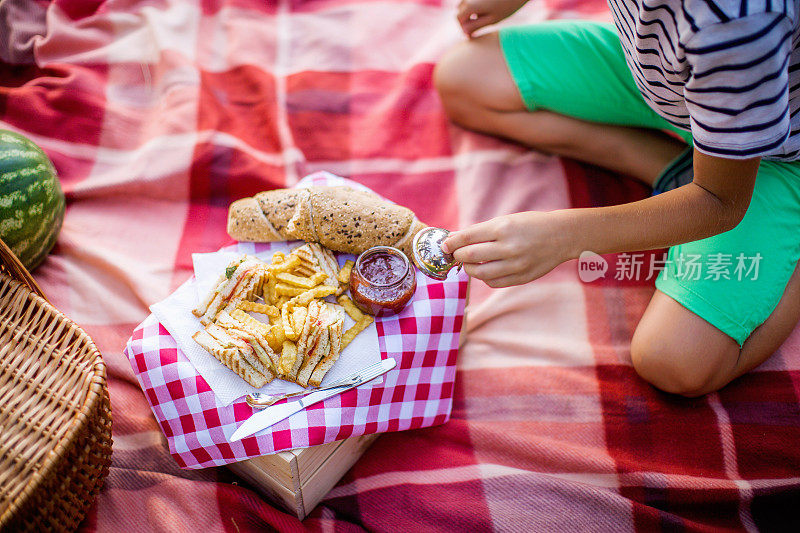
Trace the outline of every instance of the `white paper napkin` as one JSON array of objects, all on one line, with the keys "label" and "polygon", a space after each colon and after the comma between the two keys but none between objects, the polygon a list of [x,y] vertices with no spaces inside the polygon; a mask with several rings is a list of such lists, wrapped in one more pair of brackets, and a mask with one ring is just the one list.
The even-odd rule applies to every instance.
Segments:
[{"label": "white paper napkin", "polygon": [[[240,397],[255,391],[277,394],[302,390],[299,385],[277,379],[258,390],[210,355],[192,339],[192,335],[203,328],[199,319],[192,314],[193,310],[212,287],[227,265],[243,254],[227,251],[220,252],[193,255],[195,277],[185,283],[166,299],[151,306],[150,310],[175,340],[178,346],[208,384],[222,405],[228,405]],[[377,330],[374,322],[344,349],[339,358],[323,379],[322,386],[350,375],[380,360]],[[295,243],[273,243],[268,252],[252,254],[261,259],[268,261],[274,252],[279,250],[287,253],[299,244]],[[350,316],[345,316],[345,331],[354,324]],[[266,316],[253,313],[254,317],[266,322]],[[353,257],[343,256],[339,258],[340,266],[347,259]],[[372,386],[382,383],[380,377],[368,386]]]}]

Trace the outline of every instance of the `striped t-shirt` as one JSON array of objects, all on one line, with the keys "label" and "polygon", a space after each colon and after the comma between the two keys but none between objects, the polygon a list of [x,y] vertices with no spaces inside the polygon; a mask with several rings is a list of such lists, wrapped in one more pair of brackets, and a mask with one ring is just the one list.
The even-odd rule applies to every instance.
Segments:
[{"label": "striped t-shirt", "polygon": [[660,115],[679,128],[691,131],[695,146],[704,153],[727,158],[746,158],[759,156],[774,160],[800,160],[800,54],[796,47],[799,38],[796,0],[608,0],[626,57],[639,89],[652,108]]}]

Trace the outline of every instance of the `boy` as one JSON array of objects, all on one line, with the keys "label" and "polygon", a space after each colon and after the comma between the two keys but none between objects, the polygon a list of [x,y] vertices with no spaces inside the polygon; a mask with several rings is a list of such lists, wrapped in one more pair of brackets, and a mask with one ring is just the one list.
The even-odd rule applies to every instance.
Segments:
[{"label": "boy", "polygon": [[[601,254],[670,247],[668,262],[656,282],[656,291],[634,334],[630,350],[635,371],[663,391],[695,397],[714,391],[759,365],[780,346],[800,319],[800,52],[791,44],[800,38],[795,2],[759,0],[609,0],[615,25],[573,21],[554,21],[472,37],[475,31],[515,13],[527,0],[462,0],[457,17],[469,40],[449,51],[435,69],[435,82],[449,118],[466,128],[515,140],[538,150],[581,160],[642,180],[661,193],[631,204],[598,208],[519,213],[503,216],[452,233],[445,246],[471,275],[496,288],[530,282],[586,250]],[[757,275],[718,275],[687,276],[683,266],[687,257],[735,263],[745,257],[758,262]]]}]

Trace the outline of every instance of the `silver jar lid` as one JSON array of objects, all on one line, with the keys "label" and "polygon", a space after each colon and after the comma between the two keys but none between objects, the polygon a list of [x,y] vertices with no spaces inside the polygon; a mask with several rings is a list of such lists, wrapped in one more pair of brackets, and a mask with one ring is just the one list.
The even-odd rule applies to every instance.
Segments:
[{"label": "silver jar lid", "polygon": [[422,273],[434,279],[441,280],[446,279],[449,271],[457,265],[460,269],[461,264],[455,260],[452,254],[447,253],[442,250],[442,243],[448,236],[450,232],[442,228],[429,227],[419,231],[414,237],[412,243],[413,259],[414,263]]}]

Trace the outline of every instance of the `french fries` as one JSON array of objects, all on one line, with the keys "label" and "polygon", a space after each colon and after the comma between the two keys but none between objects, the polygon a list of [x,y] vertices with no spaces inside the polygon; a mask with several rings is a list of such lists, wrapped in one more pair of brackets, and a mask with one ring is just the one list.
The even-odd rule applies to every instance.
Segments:
[{"label": "french fries", "polygon": [[237,309],[232,312],[231,316],[238,321],[252,328],[257,330],[263,337],[269,331],[270,327],[249,315],[241,309]]},{"label": "french fries", "polygon": [[293,341],[297,341],[300,335],[300,331],[295,331],[291,321],[291,308],[287,305],[283,305],[281,308],[281,322],[284,332],[284,336],[288,339]]},{"label": "french fries", "polygon": [[282,272],[275,276],[277,280],[287,285],[309,289],[310,289],[322,283],[326,278],[325,273],[319,272],[313,273],[306,278],[302,275],[298,275]]},{"label": "french fries", "polygon": [[337,275],[337,279],[340,283],[345,284],[349,283],[351,271],[355,263],[351,260],[347,260],[339,271]]},{"label": "french fries", "polygon": [[283,344],[286,340],[286,337],[283,326],[281,321],[279,321],[272,326],[264,335],[268,343],[273,350],[277,352],[281,351]]},{"label": "french fries", "polygon": [[347,295],[342,295],[337,298],[337,302],[344,307],[346,312],[353,320],[357,322],[362,319],[365,315],[354,303]]},{"label": "french fries", "polygon": [[276,291],[277,279],[270,271],[270,273],[267,280],[266,287],[264,290],[262,295],[265,302],[269,304],[275,304],[278,298]]},{"label": "french fries", "polygon": [[269,268],[271,273],[275,274],[282,272],[286,272],[296,267],[301,263],[301,259],[297,256],[291,256],[291,257],[280,262],[271,264]]},{"label": "french fries", "polygon": [[[333,253],[318,244],[308,243],[287,254],[275,252],[268,263],[250,256],[244,256],[230,264],[217,282],[215,288],[194,312],[207,328],[195,335],[196,340],[219,360],[253,385],[268,382],[275,377],[295,382],[303,386],[319,386],[323,377],[337,360],[342,350],[373,321],[372,317],[361,312],[348,296],[342,294],[347,288],[353,261],[347,261],[340,269]],[[345,312],[356,322],[349,330],[343,332]],[[249,312],[267,315],[269,325],[251,316]],[[339,305],[325,301],[335,295]]]},{"label": "french fries", "polygon": [[242,301],[237,304],[237,309],[244,311],[256,312],[258,313],[265,314],[271,317],[277,317],[280,313],[277,307],[267,304],[250,301]]},{"label": "french fries", "polygon": [[296,296],[306,291],[308,289],[301,287],[297,286],[293,286],[285,283],[277,283],[276,288],[276,293],[280,296]]},{"label": "french fries", "polygon": [[283,342],[282,347],[279,369],[281,375],[286,375],[290,372],[292,367],[295,363],[297,356],[297,345],[289,340]]},{"label": "french fries", "polygon": [[341,341],[341,348],[343,349],[353,341],[355,337],[370,325],[375,319],[369,315],[365,315],[346,331],[343,333]]},{"label": "french fries", "polygon": [[316,298],[323,298],[329,296],[335,292],[337,288],[324,285],[307,290],[288,301],[287,304],[291,306],[302,305],[307,306],[309,302]]}]

